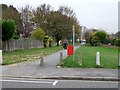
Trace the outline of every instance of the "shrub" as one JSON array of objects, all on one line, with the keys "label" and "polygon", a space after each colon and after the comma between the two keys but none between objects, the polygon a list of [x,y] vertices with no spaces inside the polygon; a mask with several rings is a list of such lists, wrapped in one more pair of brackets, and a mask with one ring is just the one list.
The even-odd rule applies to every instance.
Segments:
[{"label": "shrub", "polygon": [[97,36],[99,39],[102,44],[106,38],[107,34],[103,31],[99,31],[93,36]]},{"label": "shrub", "polygon": [[2,23],[2,41],[6,41],[12,38],[15,32],[15,24],[14,20],[3,20]]},{"label": "shrub", "polygon": [[115,43],[116,39],[113,39],[110,41],[111,45],[115,45]]},{"label": "shrub", "polygon": [[31,35],[32,33],[32,37],[34,37],[34,38],[39,40],[43,40],[45,36],[45,32],[40,28],[35,29],[34,31],[32,31]]},{"label": "shrub", "polygon": [[93,46],[98,46],[100,42],[100,40],[98,36],[93,36],[91,41],[92,41]]},{"label": "shrub", "polygon": [[116,46],[120,46],[120,39],[116,39],[118,40],[115,40],[115,44]]},{"label": "shrub", "polygon": [[49,37],[47,36],[45,36],[43,42],[44,40],[44,47],[49,47]]}]

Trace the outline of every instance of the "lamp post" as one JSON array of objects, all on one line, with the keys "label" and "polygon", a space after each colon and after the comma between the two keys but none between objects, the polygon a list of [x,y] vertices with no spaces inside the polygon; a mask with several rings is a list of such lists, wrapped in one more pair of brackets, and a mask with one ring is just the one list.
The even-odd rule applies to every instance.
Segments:
[{"label": "lamp post", "polygon": [[72,30],[73,28],[73,62],[74,60],[74,53],[75,49],[74,51],[75,41],[75,27],[74,24]]},{"label": "lamp post", "polygon": [[81,40],[80,38],[81,43],[80,43],[82,46],[82,36],[83,26],[81,26],[81,36],[80,34]]}]

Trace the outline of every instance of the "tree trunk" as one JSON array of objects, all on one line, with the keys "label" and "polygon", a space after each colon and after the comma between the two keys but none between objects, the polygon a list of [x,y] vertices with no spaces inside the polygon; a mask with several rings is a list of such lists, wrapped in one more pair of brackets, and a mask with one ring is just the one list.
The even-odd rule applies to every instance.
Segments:
[{"label": "tree trunk", "polygon": [[89,41],[91,45],[91,46],[95,46],[94,45],[92,41],[92,37],[91,36]]},{"label": "tree trunk", "polygon": [[94,46],[91,40],[90,41],[91,46]]},{"label": "tree trunk", "polygon": [[59,46],[59,40],[57,38],[57,46]]}]

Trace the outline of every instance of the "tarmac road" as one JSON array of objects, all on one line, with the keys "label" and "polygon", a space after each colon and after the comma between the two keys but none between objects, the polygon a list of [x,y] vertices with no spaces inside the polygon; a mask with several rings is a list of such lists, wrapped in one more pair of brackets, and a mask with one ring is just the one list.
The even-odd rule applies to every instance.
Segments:
[{"label": "tarmac road", "polygon": [[59,80],[43,79],[28,79],[30,80],[24,79],[12,79],[8,78],[10,79],[2,79],[2,88],[118,88],[118,82],[106,81],[96,81],[80,80]]}]

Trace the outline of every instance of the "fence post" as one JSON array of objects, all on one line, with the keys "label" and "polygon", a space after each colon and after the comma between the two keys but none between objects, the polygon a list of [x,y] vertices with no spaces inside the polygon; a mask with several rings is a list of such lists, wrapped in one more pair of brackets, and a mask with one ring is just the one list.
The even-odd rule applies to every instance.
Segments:
[{"label": "fence post", "polygon": [[99,66],[100,66],[100,53],[98,51],[96,54],[96,65]]},{"label": "fence post", "polygon": [[78,57],[78,62],[81,67],[82,65],[82,54],[83,53],[79,52]]}]

